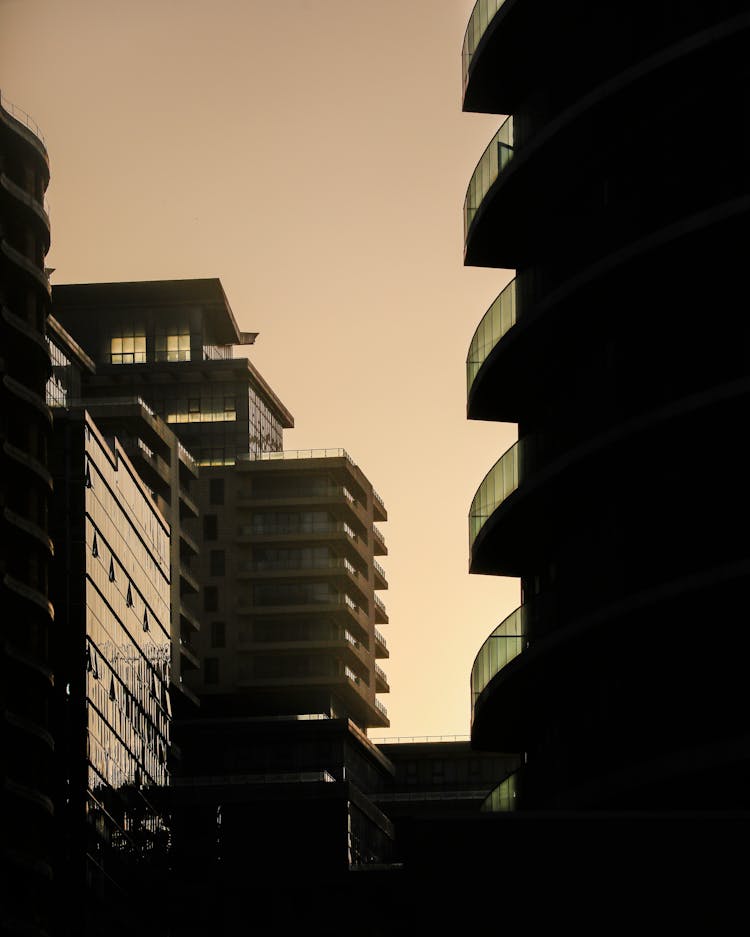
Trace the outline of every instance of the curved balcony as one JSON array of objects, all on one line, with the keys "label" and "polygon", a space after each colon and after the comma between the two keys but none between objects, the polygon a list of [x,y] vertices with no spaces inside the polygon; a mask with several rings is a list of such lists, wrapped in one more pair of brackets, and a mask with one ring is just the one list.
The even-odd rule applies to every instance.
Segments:
[{"label": "curved balcony", "polygon": [[492,790],[483,803],[480,809],[484,812],[507,812],[517,810],[516,802],[519,771],[515,771],[501,782],[497,787]]},{"label": "curved balcony", "polygon": [[491,352],[500,340],[516,322],[516,282],[515,277],[500,293],[490,306],[477,327],[469,347],[466,364],[467,376],[467,397],[469,401],[469,410],[473,385],[478,373]]},{"label": "curved balcony", "polygon": [[470,230],[486,196],[512,158],[514,150],[513,116],[508,116],[486,148],[473,173],[466,194],[464,206],[464,230],[465,252],[467,252]]},{"label": "curved balcony", "polygon": [[471,675],[471,719],[473,724],[475,706],[480,695],[500,670],[521,653],[527,644],[526,635],[526,610],[524,606],[520,606],[502,621],[489,636],[480,649],[473,664]]},{"label": "curved balcony", "polygon": [[483,526],[495,510],[518,488],[521,478],[522,464],[523,440],[519,440],[502,456],[489,471],[480,485],[473,499],[469,514],[469,546],[472,551],[477,537]]},{"label": "curved balcony", "polygon": [[506,0],[477,0],[468,23],[464,38],[462,52],[462,87],[465,94],[468,83],[473,57],[488,27],[499,10],[504,4]]}]

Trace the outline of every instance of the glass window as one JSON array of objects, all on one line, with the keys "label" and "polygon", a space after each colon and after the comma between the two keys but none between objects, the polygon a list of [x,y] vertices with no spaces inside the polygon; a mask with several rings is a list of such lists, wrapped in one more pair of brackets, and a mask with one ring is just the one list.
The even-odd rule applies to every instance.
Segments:
[{"label": "glass window", "polygon": [[110,361],[114,364],[123,364],[144,363],[146,359],[146,344],[145,329],[136,326],[123,329],[119,335],[113,336],[110,341]]},{"label": "glass window", "polygon": [[214,586],[206,586],[204,589],[204,610],[208,612],[217,611],[219,606],[218,599],[218,589]]},{"label": "glass window", "polygon": [[218,535],[218,523],[216,514],[206,514],[203,518],[203,539],[207,541],[216,540]]},{"label": "glass window", "polygon": [[219,680],[219,662],[218,658],[206,658],[204,661],[204,682],[207,684],[218,684]]},{"label": "glass window", "polygon": [[176,326],[170,329],[158,328],[155,335],[155,357],[157,361],[191,361],[190,336],[188,325],[183,326]]},{"label": "glass window", "polygon": [[225,576],[225,550],[210,550],[210,576]]},{"label": "glass window", "polygon": [[221,648],[225,647],[226,640],[225,625],[224,621],[215,621],[211,623],[211,647],[216,648]]}]

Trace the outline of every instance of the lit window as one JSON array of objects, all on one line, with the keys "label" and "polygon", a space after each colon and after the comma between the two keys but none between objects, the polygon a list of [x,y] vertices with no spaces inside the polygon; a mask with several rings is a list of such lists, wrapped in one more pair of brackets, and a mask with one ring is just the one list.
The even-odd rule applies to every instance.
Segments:
[{"label": "lit window", "polygon": [[112,337],[110,359],[112,364],[123,364],[144,363],[146,359],[146,340],[145,333],[139,332]]},{"label": "lit window", "polygon": [[157,361],[191,361],[190,344],[190,336],[188,328],[180,328],[179,331],[157,331],[155,338],[155,355]]}]

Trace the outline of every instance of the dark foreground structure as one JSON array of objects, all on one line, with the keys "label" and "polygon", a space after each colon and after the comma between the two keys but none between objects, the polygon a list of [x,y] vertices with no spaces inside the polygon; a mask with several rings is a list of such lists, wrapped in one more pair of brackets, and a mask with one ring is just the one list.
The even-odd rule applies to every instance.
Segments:
[{"label": "dark foreground structure", "polygon": [[[516,275],[483,317],[468,352],[468,418],[518,422],[519,440],[492,468],[476,493],[469,518],[471,572],[521,577],[523,604],[489,636],[474,665],[472,741],[477,748],[525,753],[523,768],[503,781],[489,805],[497,811],[609,812],[694,818],[747,817],[750,774],[747,698],[747,599],[750,582],[748,463],[744,429],[750,408],[750,334],[744,313],[745,253],[750,231],[750,10],[747,2],[547,2],[540,0],[481,1],[472,14],[464,48],[464,110],[509,115],[477,165],[465,203],[465,263],[516,270]],[[710,126],[710,146],[697,144],[704,123]]]}]

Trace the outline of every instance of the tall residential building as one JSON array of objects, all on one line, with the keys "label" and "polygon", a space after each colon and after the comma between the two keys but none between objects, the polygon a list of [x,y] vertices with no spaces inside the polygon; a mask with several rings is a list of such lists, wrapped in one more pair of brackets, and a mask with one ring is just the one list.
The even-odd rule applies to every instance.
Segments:
[{"label": "tall residential building", "polygon": [[707,3],[480,0],[473,9],[464,44],[464,110],[507,115],[472,175],[465,203],[465,263],[517,271],[479,323],[468,357],[468,417],[518,423],[519,441],[492,467],[476,493],[469,518],[471,572],[521,577],[522,605],[491,632],[474,665],[472,740],[477,748],[525,753],[524,765],[496,791],[495,806],[502,810],[690,811],[748,808],[747,628],[745,623],[750,567],[746,533],[750,517],[744,428],[750,408],[750,330],[742,310],[750,216],[750,13],[746,0]]},{"label": "tall residential building", "polygon": [[172,651],[171,682],[179,694],[197,702],[184,679],[185,672],[198,667],[193,637],[200,627],[196,614],[199,587],[192,564],[199,551],[196,540],[198,511],[193,488],[199,469],[191,455],[165,423],[140,396],[114,396],[103,394],[91,379],[97,370],[95,363],[53,315],[48,318],[47,340],[51,355],[53,372],[47,387],[47,401],[57,415],[68,409],[84,409],[93,417],[98,428],[108,438],[116,437],[150,492],[152,499],[170,527],[170,567],[172,571],[170,587],[170,604]]},{"label": "tall residential building", "polygon": [[44,199],[49,180],[49,158],[38,128],[25,113],[0,96],[0,727],[0,782],[2,805],[2,876],[4,897],[0,906],[3,933],[41,934],[50,926],[53,855],[53,739],[49,728],[53,686],[49,653],[54,614],[48,595],[48,579],[53,550],[47,519],[53,482],[46,463],[52,417],[45,403],[45,385],[50,373],[50,357],[43,337],[50,306],[50,288],[44,264],[50,241],[50,227]]},{"label": "tall residential building", "polygon": [[374,556],[387,553],[383,536],[375,521],[387,520],[386,507],[368,479],[343,449],[260,453],[240,458],[232,470],[211,469],[202,473],[204,611],[206,626],[199,638],[203,672],[190,675],[191,684],[210,710],[248,715],[318,714],[351,719],[361,728],[388,726],[387,712],[378,695],[389,691],[387,677],[376,660],[388,657],[386,641],[377,626],[389,622],[385,607],[377,592],[387,587],[386,575]]},{"label": "tall residential building", "polygon": [[58,624],[54,649],[55,677],[59,685],[56,740],[60,787],[58,826],[62,902],[58,922],[64,934],[122,934],[131,932],[142,887],[158,888],[158,876],[166,866],[170,830],[152,793],[167,786],[171,715],[169,692],[171,657],[170,622],[170,529],[116,438],[105,439],[85,409],[56,409],[51,459],[55,483],[52,523],[57,555],[52,579]]}]

